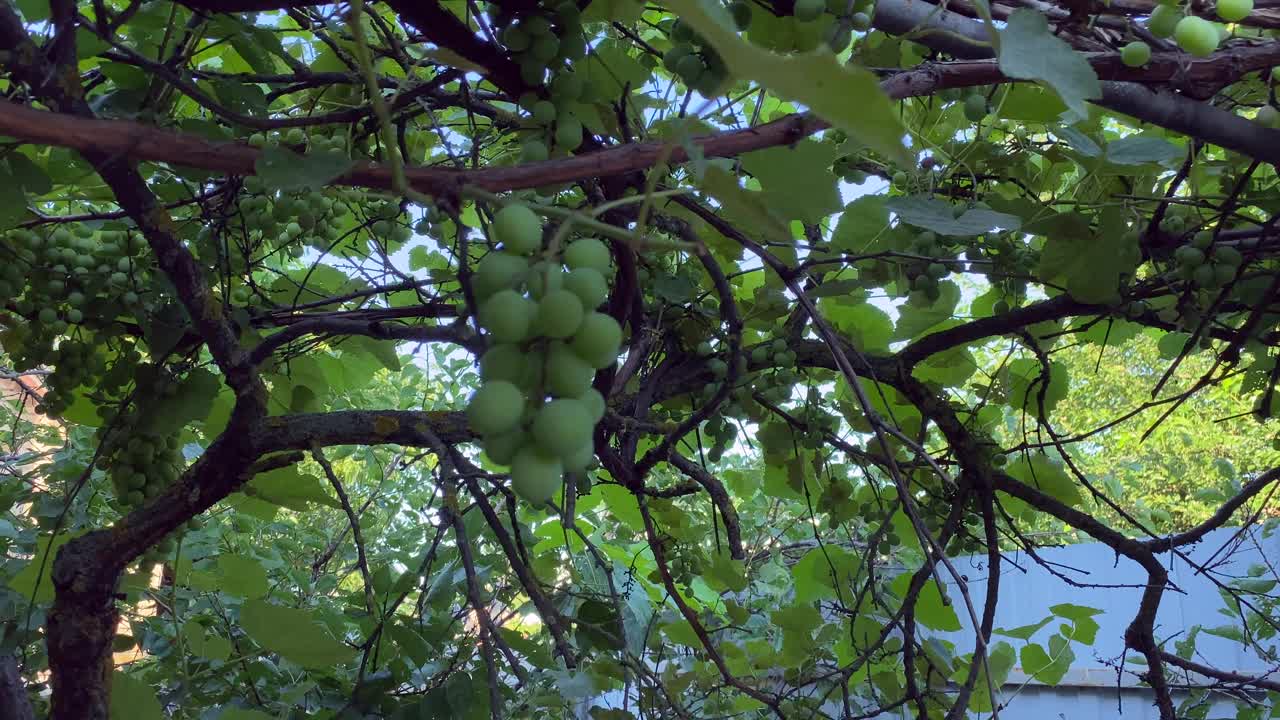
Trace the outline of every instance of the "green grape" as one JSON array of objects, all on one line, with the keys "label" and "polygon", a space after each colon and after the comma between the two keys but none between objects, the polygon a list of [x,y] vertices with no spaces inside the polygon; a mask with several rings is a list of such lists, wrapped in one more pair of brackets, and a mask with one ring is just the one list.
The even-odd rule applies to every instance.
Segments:
[{"label": "green grape", "polygon": [[539,301],[536,322],[536,326],[543,336],[554,338],[567,338],[573,335],[582,324],[584,313],[583,305],[576,295],[570,291],[561,289],[549,292]]},{"label": "green grape", "polygon": [[572,269],[563,277],[563,287],[576,295],[585,309],[594,309],[600,306],[608,297],[608,288],[604,277],[596,270],[586,267]]},{"label": "green grape", "polygon": [[504,207],[495,214],[493,221],[493,234],[506,250],[517,255],[528,255],[541,248],[541,223],[538,217],[533,211],[523,204],[511,204]]},{"label": "green grape", "polygon": [[556,74],[551,83],[551,93],[559,102],[570,102],[578,100],[582,96],[584,89],[584,80],[582,76],[572,71],[563,71]]},{"label": "green grape", "polygon": [[539,449],[547,455],[562,458],[590,442],[594,424],[590,412],[582,403],[575,399],[563,398],[550,401],[535,413],[531,428],[533,437]]},{"label": "green grape", "polygon": [[1173,36],[1179,22],[1182,18],[1182,14],[1176,6],[1161,4],[1154,7],[1147,24],[1148,29],[1155,37],[1166,38]]},{"label": "green grape", "polygon": [[560,40],[555,35],[549,34],[538,36],[534,39],[528,51],[528,57],[541,64],[546,64],[556,57],[560,50]]},{"label": "green grape", "polygon": [[485,382],[473,396],[467,407],[466,414],[471,427],[484,436],[509,432],[520,424],[524,411],[525,400],[523,394],[514,384],[504,381]]},{"label": "green grape", "polygon": [[1233,268],[1240,266],[1243,262],[1243,257],[1239,250],[1230,246],[1219,246],[1213,249],[1213,260],[1218,263]]},{"label": "green grape", "polygon": [[499,380],[509,382],[516,385],[522,385],[522,380],[526,374],[526,365],[529,356],[515,344],[494,344],[482,355],[479,362],[481,380],[487,382]]},{"label": "green grape", "polygon": [[1211,54],[1217,49],[1220,39],[1217,29],[1211,22],[1195,16],[1188,16],[1179,20],[1175,28],[1174,36],[1177,43],[1185,51],[1200,58]]},{"label": "green grape", "polygon": [[40,322],[47,325],[55,322],[58,318],[57,312],[53,308],[45,307],[40,310],[37,317]]},{"label": "green grape", "polygon": [[794,5],[793,14],[796,19],[801,22],[811,22],[816,20],[822,15],[826,8],[826,0],[796,0]]},{"label": "green grape", "polygon": [[581,31],[576,30],[566,33],[561,39],[559,56],[566,62],[576,62],[585,58],[587,50],[587,42],[586,37]]},{"label": "green grape", "polygon": [[534,299],[541,299],[548,292],[558,290],[564,286],[565,274],[558,265],[545,261],[540,261],[531,267],[527,277],[527,284],[529,292]]},{"label": "green grape", "polygon": [[589,443],[566,455],[563,461],[564,469],[569,472],[584,472],[590,467],[595,458],[594,445]]},{"label": "green grape", "polygon": [[963,109],[965,117],[972,122],[980,122],[988,113],[987,97],[977,93],[968,95],[965,99]]},{"label": "green grape", "polygon": [[528,434],[518,428],[509,432],[485,437],[483,443],[483,450],[490,460],[499,465],[510,465],[517,451],[528,442]]},{"label": "green grape", "polygon": [[516,452],[511,462],[511,485],[513,490],[526,501],[536,506],[540,506],[552,499],[563,483],[563,465],[560,459],[546,456],[533,446],[527,444]]},{"label": "green grape", "polygon": [[1200,250],[1207,252],[1213,243],[1213,235],[1212,231],[1205,230],[1196,233],[1192,238],[1191,242],[1192,246]]},{"label": "green grape", "polygon": [[1140,41],[1134,41],[1125,45],[1121,50],[1121,57],[1123,64],[1129,67],[1141,67],[1149,62],[1151,55],[1151,48],[1147,43]]},{"label": "green grape", "polygon": [[529,35],[524,29],[517,25],[513,24],[503,30],[501,34],[501,39],[504,45],[513,53],[519,53],[528,49],[531,43]]},{"label": "green grape", "polygon": [[621,345],[622,331],[616,320],[610,316],[602,313],[592,312],[585,317],[570,343],[573,350],[596,369],[602,369],[614,363]]},{"label": "green grape", "polygon": [[483,300],[504,289],[511,289],[528,270],[528,263],[526,259],[503,252],[494,251],[487,254],[478,264],[472,279],[472,288],[478,300]]},{"label": "green grape", "polygon": [[549,150],[546,144],[540,140],[535,139],[531,139],[524,142],[521,146],[521,162],[528,163],[546,161],[549,157]]},{"label": "green grape", "polygon": [[1265,127],[1275,128],[1280,126],[1280,112],[1274,107],[1270,105],[1264,105],[1257,113],[1254,120]]},{"label": "green grape", "polygon": [[1189,245],[1178,247],[1175,253],[1175,258],[1182,266],[1194,268],[1202,265],[1205,261],[1205,255],[1204,251]]},{"label": "green grape", "polygon": [[578,397],[578,401],[587,409],[594,422],[600,422],[604,417],[606,410],[606,401],[603,395],[598,391],[593,388],[588,388]]},{"label": "green grape", "polygon": [[525,338],[530,328],[536,308],[532,302],[513,290],[505,289],[495,293],[481,304],[477,315],[481,325],[487,330],[495,341],[511,343],[518,342]]},{"label": "green grape", "polygon": [[1237,266],[1222,264],[1212,265],[1215,275],[1213,287],[1222,287],[1232,282],[1235,278]]},{"label": "green grape", "polygon": [[583,138],[583,125],[577,117],[570,113],[563,113],[556,123],[555,134],[555,145],[565,150],[575,150],[581,145]]},{"label": "green grape", "polygon": [[701,78],[702,74],[707,71],[707,66],[703,59],[697,54],[689,54],[679,59],[676,64],[675,71],[686,83],[691,85]]},{"label": "green grape", "polygon": [[565,265],[571,269],[590,268],[595,270],[605,277],[610,277],[612,273],[610,252],[608,246],[600,240],[593,238],[582,238],[571,243],[565,249],[563,257]]},{"label": "green grape", "polygon": [[1212,265],[1208,264],[1204,264],[1195,268],[1192,276],[1192,280],[1197,287],[1204,288],[1211,288],[1215,286],[1216,280],[1216,274]]},{"label": "green grape", "polygon": [[555,105],[548,101],[544,100],[540,100],[534,104],[532,111],[532,120],[539,125],[548,126],[555,122],[557,115]]},{"label": "green grape", "polygon": [[691,45],[683,44],[676,44],[665,52],[663,56],[663,65],[666,70],[673,73],[677,73],[677,67],[682,59],[694,53],[695,49]]},{"label": "green grape", "polygon": [[870,15],[865,12],[856,12],[851,17],[850,22],[853,29],[859,31],[865,31],[870,29],[872,25],[872,21]]},{"label": "green grape", "polygon": [[1252,12],[1254,5],[1253,0],[1218,0],[1216,7],[1217,15],[1223,20],[1229,22],[1237,22],[1244,19]]},{"label": "green grape", "polygon": [[556,342],[547,350],[544,377],[547,391],[553,396],[575,398],[580,397],[589,390],[595,375],[595,370],[589,364],[567,348],[563,343]]}]

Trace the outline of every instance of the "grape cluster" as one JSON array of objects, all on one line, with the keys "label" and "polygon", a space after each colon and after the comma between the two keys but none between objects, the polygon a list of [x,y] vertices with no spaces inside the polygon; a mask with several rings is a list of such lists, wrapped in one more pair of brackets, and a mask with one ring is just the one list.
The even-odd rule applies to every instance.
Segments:
[{"label": "grape cluster", "polygon": [[0,266],[0,303],[20,317],[6,333],[6,347],[19,370],[53,365],[54,371],[47,380],[48,388],[36,410],[49,414],[60,414],[70,405],[73,390],[80,385],[92,386],[105,369],[105,362],[92,351],[105,336],[116,332],[113,322],[120,313],[142,314],[151,283],[149,265],[143,256],[144,246],[139,237],[124,230],[98,230],[84,223],[47,230],[17,229],[0,236],[0,251],[7,261]]},{"label": "grape cluster", "polygon": [[587,44],[582,28],[581,12],[577,4],[569,0],[553,4],[536,5],[531,9],[522,8],[518,14],[512,14],[507,4],[490,3],[495,13],[492,18],[494,26],[500,28],[499,37],[519,66],[522,80],[530,87],[542,85],[547,69],[582,60],[586,56]]},{"label": "grape cluster", "polygon": [[1198,289],[1211,290],[1220,288],[1231,282],[1243,260],[1243,255],[1236,248],[1226,245],[1215,245],[1213,241],[1213,232],[1207,230],[1195,233],[1190,244],[1182,245],[1175,251],[1174,258],[1177,264],[1176,272],[1181,279],[1189,281]]},{"label": "grape cluster", "polygon": [[179,384],[162,369],[147,363],[132,364],[134,386],[133,403],[119,415],[108,409],[102,411],[105,420],[111,421],[98,430],[98,436],[103,443],[98,463],[110,478],[115,494],[115,507],[123,513],[138,507],[146,500],[158,494],[178,477],[184,464],[177,435],[156,427],[147,420],[154,415],[155,405],[179,393]]},{"label": "grape cluster", "polygon": [[951,271],[947,264],[938,260],[952,260],[955,256],[954,252],[943,244],[937,235],[931,231],[924,231],[913,238],[908,249],[911,253],[928,259],[915,260],[904,265],[904,273],[910,287],[908,302],[913,306],[926,307],[931,305],[940,298],[939,281],[948,276]]},{"label": "grape cluster", "polygon": [[[679,78],[689,88],[705,96],[713,96],[729,77],[727,67],[718,53],[686,23],[677,19],[670,24],[666,30],[673,46],[663,54],[663,66]],[[749,7],[744,16],[740,11],[735,13],[735,19],[750,18]]]},{"label": "grape cluster", "polygon": [[609,248],[594,237],[574,240],[558,253],[554,247],[543,251],[541,225],[533,211],[521,204],[511,204],[496,213],[490,230],[502,247],[487,254],[477,266],[471,284],[478,307],[476,316],[491,345],[480,359],[481,385],[468,404],[467,416],[472,428],[483,437],[483,450],[494,463],[509,465],[513,489],[536,506],[548,501],[562,484],[563,474],[583,472],[594,462],[593,429],[605,413],[605,398],[591,387],[596,371],[614,363],[622,341],[622,329],[611,316],[596,311],[606,298],[612,270]]}]

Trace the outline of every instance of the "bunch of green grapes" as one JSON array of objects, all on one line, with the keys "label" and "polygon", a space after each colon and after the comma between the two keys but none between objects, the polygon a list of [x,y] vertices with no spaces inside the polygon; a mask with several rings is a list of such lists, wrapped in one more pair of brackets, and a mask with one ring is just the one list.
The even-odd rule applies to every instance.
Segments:
[{"label": "bunch of green grapes", "polygon": [[119,330],[114,321],[122,314],[143,316],[152,281],[141,238],[124,230],[97,229],[84,224],[37,230],[17,229],[0,236],[0,253],[9,261],[0,267],[0,296],[5,308],[18,316],[7,318],[3,342],[15,365],[22,370],[52,365],[53,372],[47,379],[48,389],[36,410],[56,416],[70,405],[73,390],[80,386],[97,387],[107,365],[93,350],[96,346]]},{"label": "bunch of green grapes", "polygon": [[[672,45],[663,55],[663,66],[670,72],[678,77],[689,88],[705,96],[713,96],[728,79],[728,69],[720,55],[686,23],[678,19],[671,22],[667,29],[668,35]],[[749,9],[745,17],[749,17]]]},{"label": "bunch of green grapes", "polygon": [[555,248],[543,249],[541,223],[529,207],[512,203],[495,214],[491,235],[502,246],[483,257],[471,278],[479,323],[485,331],[490,346],[480,359],[481,385],[468,404],[467,415],[472,428],[483,437],[483,450],[494,463],[509,465],[514,490],[536,506],[550,499],[562,484],[563,474],[585,471],[594,460],[593,430],[605,413],[605,398],[591,386],[597,370],[610,366],[616,359],[623,338],[620,326],[611,316],[595,311],[606,299],[612,271],[609,248],[594,237],[574,240],[558,253]]},{"label": "bunch of green grapes", "polygon": [[940,298],[939,282],[950,274],[951,270],[943,261],[954,259],[955,254],[933,231],[925,231],[914,237],[908,251],[922,258],[906,264],[903,269],[910,287],[908,302],[919,307],[927,307]]},{"label": "bunch of green grapes", "polygon": [[1179,247],[1174,254],[1177,275],[1184,280],[1190,281],[1198,290],[1215,290],[1225,286],[1233,280],[1238,269],[1244,260],[1242,253],[1233,246],[1222,244],[1215,244],[1212,231],[1204,230],[1195,234],[1190,243]]},{"label": "bunch of green grapes", "polygon": [[587,41],[582,29],[581,12],[577,4],[569,0],[541,4],[513,15],[502,5],[492,4],[494,25],[501,28],[499,38],[519,66],[522,79],[529,87],[538,87],[543,83],[548,69],[579,61],[586,57]]},{"label": "bunch of green grapes", "polygon": [[120,414],[103,413],[110,422],[99,429],[98,438],[104,442],[97,464],[109,476],[115,495],[113,507],[122,512],[127,512],[140,506],[176,480],[184,465],[178,435],[153,426],[147,419],[153,415],[155,405],[179,392],[179,384],[159,367],[143,363],[133,364],[134,393],[131,405]]}]

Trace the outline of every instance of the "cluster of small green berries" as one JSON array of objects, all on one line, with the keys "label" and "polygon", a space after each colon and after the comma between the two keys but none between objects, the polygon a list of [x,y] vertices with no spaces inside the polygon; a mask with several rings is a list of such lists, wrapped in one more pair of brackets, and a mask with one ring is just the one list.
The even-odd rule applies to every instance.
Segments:
[{"label": "cluster of small green berries", "polygon": [[910,287],[908,301],[912,306],[927,307],[940,298],[939,282],[950,274],[951,270],[948,265],[937,260],[954,258],[954,253],[944,247],[937,234],[931,231],[924,231],[914,237],[908,250],[913,254],[932,259],[914,260],[905,264],[903,270]]},{"label": "cluster of small green berries", "polygon": [[556,72],[548,86],[548,98],[543,98],[533,92],[524,93],[519,100],[519,106],[530,114],[524,131],[520,158],[522,162],[539,162],[549,158],[552,147],[567,152],[575,150],[583,143],[584,126],[571,107],[581,99],[586,89],[583,76],[571,70],[563,69]]},{"label": "cluster of small green berries", "polygon": [[605,412],[605,398],[591,386],[596,372],[615,363],[623,333],[616,319],[595,310],[605,301],[613,272],[609,248],[593,237],[574,240],[559,253],[543,248],[541,222],[526,205],[511,204],[496,213],[491,228],[493,239],[502,245],[478,262],[471,285],[478,306],[477,319],[491,344],[480,360],[481,385],[470,401],[466,413],[472,428],[482,436],[484,453],[496,464],[509,466],[513,490],[534,505],[544,504],[561,486],[565,473],[583,473],[594,461],[593,431]]},{"label": "cluster of small green berries", "polygon": [[728,69],[720,55],[699,35],[686,23],[678,19],[671,22],[666,29],[672,45],[663,55],[663,67],[676,76],[689,88],[705,96],[710,96],[716,93],[728,77]]},{"label": "cluster of small green berries", "polygon": [[1176,271],[1179,277],[1190,282],[1198,289],[1211,290],[1220,288],[1231,282],[1243,261],[1243,254],[1233,246],[1214,244],[1212,231],[1204,230],[1195,234],[1190,243],[1179,247],[1174,255],[1177,265]]},{"label": "cluster of small green berries", "polygon": [[558,3],[536,6],[530,10],[522,9],[518,15],[510,15],[504,5],[490,4],[495,13],[492,19],[495,27],[500,27],[499,38],[519,66],[522,79],[528,87],[536,87],[542,85],[548,69],[579,61],[586,57],[587,41],[582,29],[581,13],[577,4],[569,0]]}]

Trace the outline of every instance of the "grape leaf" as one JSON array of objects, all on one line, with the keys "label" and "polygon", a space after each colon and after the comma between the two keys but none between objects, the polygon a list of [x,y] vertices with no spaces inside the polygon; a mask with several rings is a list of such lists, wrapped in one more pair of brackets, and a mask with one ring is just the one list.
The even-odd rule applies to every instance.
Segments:
[{"label": "grape leaf", "polygon": [[1063,40],[1051,32],[1046,17],[1035,10],[1020,8],[1011,13],[1004,28],[999,31],[999,67],[1004,74],[1013,78],[1043,81],[1055,90],[1070,110],[1083,117],[1087,112],[1085,101],[1101,97],[1101,85],[1092,67],[1082,55],[1076,52]]},{"label": "grape leaf", "polygon": [[669,7],[715,49],[735,76],[757,82],[783,97],[804,104],[816,114],[876,151],[885,154],[900,164],[909,164],[911,160],[903,145],[905,131],[898,119],[896,106],[883,91],[874,75],[866,70],[842,64],[829,52],[787,55],[777,54],[748,43],[731,30],[732,20],[723,6],[703,0],[672,0]]},{"label": "grape leaf", "polygon": [[1018,230],[1022,221],[1016,216],[981,208],[973,208],[963,211],[957,216],[957,211],[962,207],[928,195],[892,197],[885,205],[904,223],[927,229],[941,235],[966,237],[997,230]]},{"label": "grape leaf", "polygon": [[288,660],[307,668],[324,668],[344,663],[353,657],[352,650],[332,637],[312,612],[273,605],[264,600],[250,600],[240,610],[240,625],[251,638],[265,649],[278,654]]}]

